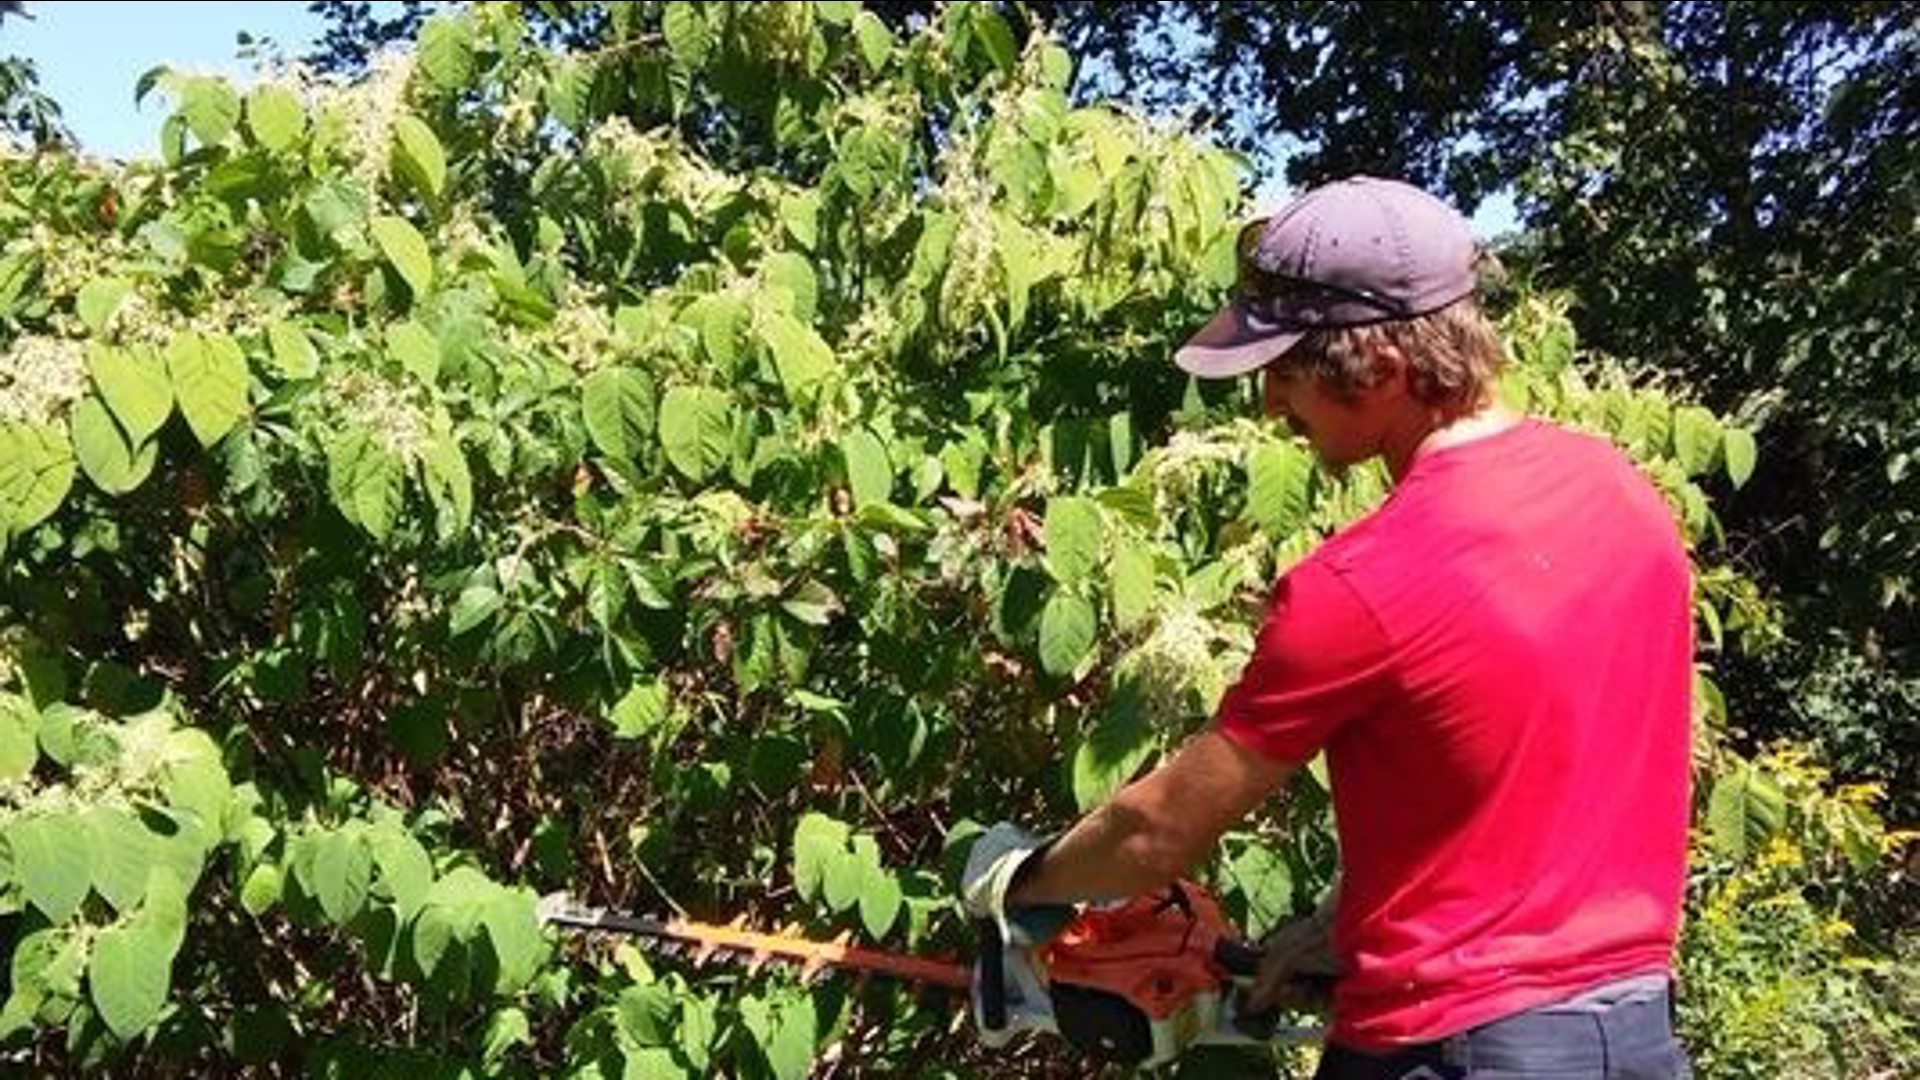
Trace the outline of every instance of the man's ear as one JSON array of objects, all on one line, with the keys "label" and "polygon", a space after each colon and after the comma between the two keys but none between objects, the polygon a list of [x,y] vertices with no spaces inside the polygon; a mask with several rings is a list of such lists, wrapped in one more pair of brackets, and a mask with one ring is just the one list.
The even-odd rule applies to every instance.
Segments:
[{"label": "man's ear", "polygon": [[1376,389],[1391,388],[1400,393],[1410,392],[1410,369],[1404,353],[1393,343],[1382,341],[1373,344],[1369,351],[1369,363],[1372,370],[1372,387]]}]

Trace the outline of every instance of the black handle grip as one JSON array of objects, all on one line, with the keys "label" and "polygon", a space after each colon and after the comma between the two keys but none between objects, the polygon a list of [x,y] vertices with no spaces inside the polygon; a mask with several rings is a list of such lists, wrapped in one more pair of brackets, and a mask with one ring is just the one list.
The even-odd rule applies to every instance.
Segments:
[{"label": "black handle grip", "polygon": [[997,923],[994,919],[983,919],[976,923],[980,939],[978,960],[982,1025],[988,1030],[997,1031],[1007,1026],[1007,1008],[1004,963],[1004,947]]}]

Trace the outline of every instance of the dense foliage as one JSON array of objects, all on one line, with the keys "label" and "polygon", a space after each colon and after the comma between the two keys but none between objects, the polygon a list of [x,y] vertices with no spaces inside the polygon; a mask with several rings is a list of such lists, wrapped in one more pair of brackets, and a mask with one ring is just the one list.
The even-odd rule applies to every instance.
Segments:
[{"label": "dense foliage", "polygon": [[[1074,60],[1047,36],[1022,37],[990,6],[954,3],[908,33],[849,3],[612,5],[587,49],[544,46],[517,5],[483,4],[435,16],[353,85],[275,78],[242,93],[218,79],[158,70],[140,83],[173,103],[156,161],[113,170],[57,153],[0,158],[0,950],[8,955],[0,1037],[15,1062],[102,1070],[569,1075],[804,1075],[811,1068],[917,1075],[992,1069],[945,1003],[886,986],[702,967],[542,930],[533,912],[541,891],[963,953],[970,943],[949,897],[954,856],[983,821],[1064,824],[1202,721],[1243,658],[1266,584],[1281,567],[1384,494],[1378,471],[1332,480],[1238,388],[1188,385],[1166,355],[1220,299],[1249,176],[1237,160],[1177,126],[1067,98]],[[1749,430],[1578,345],[1563,301],[1533,293],[1503,297],[1515,400],[1617,439],[1666,490],[1699,560],[1701,846],[1689,958],[1706,1008],[1742,1009],[1725,1042],[1713,1011],[1689,1031],[1721,1076],[1779,1063],[1886,1066],[1914,1048],[1889,965],[1834,923],[1866,894],[1892,845],[1866,790],[1837,789],[1803,759],[1733,754],[1713,665],[1777,640],[1778,612],[1725,558],[1711,492],[1746,482],[1757,462]],[[1324,790],[1307,774],[1278,820],[1230,836],[1207,874],[1253,932],[1314,901],[1334,862]],[[1824,935],[1799,951],[1748,916],[1762,889]],[[1817,1017],[1777,1006],[1811,985],[1844,988]],[[1022,1068],[1066,1067],[1056,1048],[1039,1047]]]}]

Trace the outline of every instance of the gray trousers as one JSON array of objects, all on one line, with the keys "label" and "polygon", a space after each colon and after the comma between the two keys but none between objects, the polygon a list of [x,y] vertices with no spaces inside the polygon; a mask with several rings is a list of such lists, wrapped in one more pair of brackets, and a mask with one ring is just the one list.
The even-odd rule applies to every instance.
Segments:
[{"label": "gray trousers", "polygon": [[1408,1047],[1386,1055],[1367,1053],[1329,1043],[1314,1080],[1667,1080],[1692,1080],[1687,1057],[1674,1035],[1671,990],[1664,977],[1642,978],[1618,982],[1569,1002],[1545,1006],[1497,1020],[1438,1041]]}]

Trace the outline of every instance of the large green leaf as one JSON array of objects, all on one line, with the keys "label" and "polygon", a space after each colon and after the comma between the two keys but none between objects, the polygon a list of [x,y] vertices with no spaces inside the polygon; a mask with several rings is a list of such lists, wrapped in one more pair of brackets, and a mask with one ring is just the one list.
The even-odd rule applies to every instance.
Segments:
[{"label": "large green leaf", "polygon": [[729,459],[732,440],[732,405],[727,393],[707,387],[677,386],[668,391],[661,403],[659,419],[660,439],[669,463],[689,479],[702,482]]},{"label": "large green leaf", "polygon": [[437,136],[425,122],[412,114],[403,114],[394,121],[393,129],[394,137],[393,166],[404,178],[430,200],[438,200],[445,187],[447,168],[446,155]]},{"label": "large green leaf", "polygon": [[1044,529],[1047,565],[1055,578],[1066,585],[1083,581],[1099,566],[1103,553],[1105,533],[1104,522],[1099,505],[1089,498],[1069,495],[1052,497],[1047,503]]},{"label": "large green leaf", "polygon": [[637,369],[607,366],[594,372],[582,384],[582,410],[589,436],[602,453],[615,460],[632,461],[651,438],[655,423],[654,389],[646,375]]},{"label": "large green leaf", "polygon": [[782,386],[790,400],[805,407],[815,402],[836,373],[836,363],[831,349],[815,330],[785,312],[763,312],[759,325],[766,346],[773,358]]},{"label": "large green leaf", "polygon": [[102,277],[89,281],[80,288],[75,298],[75,309],[82,321],[94,335],[104,335],[108,321],[131,290],[131,286],[124,278]]},{"label": "large green leaf", "polygon": [[195,77],[184,81],[181,88],[181,112],[196,139],[206,147],[221,144],[232,131],[241,116],[241,100],[225,80],[215,77]]},{"label": "large green leaf", "polygon": [[1310,491],[1313,472],[1312,463],[1307,453],[1295,445],[1284,443],[1268,443],[1255,448],[1248,463],[1249,487],[1245,517],[1277,537],[1287,535],[1306,525],[1311,507]]},{"label": "large green leaf", "polygon": [[1674,454],[1689,476],[1701,476],[1710,470],[1716,462],[1723,439],[1720,424],[1711,411],[1701,406],[1690,405],[1677,408],[1672,415],[1672,438]]},{"label": "large green leaf", "polygon": [[439,534],[444,538],[451,538],[462,532],[471,522],[473,503],[472,479],[465,455],[458,441],[451,435],[442,435],[430,440],[420,451],[420,465],[425,489],[434,508]]},{"label": "large green leaf", "polygon": [[157,443],[148,442],[135,449],[100,399],[89,395],[75,406],[72,421],[72,435],[75,455],[83,469],[96,486],[109,494],[118,495],[134,490],[148,477],[157,459]]},{"label": "large green leaf", "polygon": [[89,369],[94,383],[131,443],[139,445],[160,429],[171,413],[174,401],[173,389],[167,368],[150,349],[132,349],[96,344],[88,352]]},{"label": "large green leaf", "polygon": [[362,830],[345,828],[327,833],[320,838],[314,854],[312,892],[327,917],[335,922],[344,924],[358,914],[365,905],[372,878],[373,858]]},{"label": "large green leaf", "polygon": [[376,540],[384,540],[400,517],[403,502],[405,471],[404,462],[366,433],[350,430],[328,445],[328,484],[335,505],[347,519],[361,526]]},{"label": "large green leaf", "polygon": [[685,0],[669,0],[664,6],[662,17],[662,29],[669,49],[675,61],[684,68],[695,69],[704,66],[714,47],[716,35],[712,26],[700,10],[700,6]]},{"label": "large green leaf", "polygon": [[796,827],[793,846],[793,877],[796,890],[803,899],[811,900],[820,894],[829,868],[845,857],[849,836],[847,825],[816,812],[810,812],[802,816]]},{"label": "large green leaf", "polygon": [[282,320],[277,320],[268,324],[267,330],[271,351],[277,366],[284,377],[290,379],[310,379],[319,372],[319,353],[300,324]]},{"label": "large green leaf", "polygon": [[1078,595],[1063,589],[1054,593],[1041,613],[1039,651],[1043,669],[1050,674],[1062,677],[1072,674],[1091,649],[1096,634],[1096,615],[1091,605]]},{"label": "large green leaf", "polygon": [[203,446],[211,447],[241,419],[247,408],[248,371],[244,354],[236,343],[225,334],[187,331],[175,335],[168,347],[166,356],[174,396],[196,437]]},{"label": "large green leaf", "polygon": [[270,152],[281,153],[294,144],[304,132],[306,124],[305,110],[300,98],[286,87],[273,83],[264,83],[254,89],[246,100],[246,122],[256,141]]},{"label": "large green leaf", "polygon": [[1729,479],[1736,488],[1743,487],[1752,474],[1756,464],[1757,448],[1753,433],[1747,429],[1735,427],[1726,427],[1723,452],[1726,471]]},{"label": "large green leaf", "polygon": [[886,447],[876,435],[863,427],[847,433],[839,442],[845,465],[855,508],[889,502],[893,485],[893,469]]},{"label": "large green leaf", "polygon": [[31,772],[38,758],[38,736],[41,718],[29,699],[12,694],[0,693],[0,781],[16,781],[24,778]]},{"label": "large green leaf", "polygon": [[851,858],[858,863],[860,875],[857,900],[863,925],[875,940],[884,937],[896,920],[903,904],[903,894],[896,876],[885,869],[880,859],[877,843],[872,836],[862,834],[854,838]]},{"label": "large green leaf", "polygon": [[163,935],[147,920],[136,918],[107,929],[96,938],[88,971],[90,998],[109,1029],[122,1041],[131,1041],[156,1020],[166,1000],[175,950]]},{"label": "large green leaf", "polygon": [[370,230],[382,252],[412,290],[416,301],[428,292],[433,283],[434,271],[431,253],[425,240],[412,224],[403,218],[391,215],[378,215],[370,222]]},{"label": "large green leaf", "polygon": [[434,881],[432,862],[424,847],[409,831],[396,825],[389,825],[377,829],[369,835],[369,845],[379,873],[378,889],[396,904],[403,922],[411,917],[422,905]]},{"label": "large green leaf", "polygon": [[444,94],[466,89],[473,73],[474,58],[473,28],[470,16],[464,13],[446,13],[428,20],[421,26],[417,47],[420,65],[433,85]]},{"label": "large green leaf", "polygon": [[27,900],[55,924],[63,923],[74,914],[90,889],[92,877],[91,846],[78,841],[85,837],[85,826],[78,816],[63,811],[34,817],[17,818],[5,829],[13,860],[13,874]]},{"label": "large green leaf", "polygon": [[427,385],[433,385],[438,379],[441,362],[441,344],[429,329],[417,321],[409,319],[390,325],[387,330],[387,344],[390,355],[400,363],[401,367]]},{"label": "large green leaf", "polygon": [[75,469],[71,445],[64,426],[53,424],[30,424],[0,421],[0,532],[20,533],[51,515],[59,506],[71,486]]},{"label": "large green leaf", "polygon": [[532,980],[545,958],[547,947],[541,933],[534,895],[524,890],[511,890],[500,888],[479,915],[500,966],[494,988],[496,993],[509,994]]},{"label": "large green leaf", "polygon": [[149,870],[160,853],[155,836],[130,809],[98,803],[83,812],[80,819],[84,829],[82,840],[93,852],[91,872],[91,886],[123,916],[131,913],[145,896]]},{"label": "large green leaf", "polygon": [[1071,774],[1073,794],[1079,807],[1084,811],[1103,803],[1133,775],[1154,749],[1154,733],[1147,719],[1139,688],[1130,682],[1123,682],[1115,690],[1093,726],[1074,752]]},{"label": "large green leaf", "polygon": [[1135,627],[1152,611],[1156,597],[1156,573],[1151,550],[1139,541],[1124,538],[1116,545],[1111,578],[1113,611],[1116,627],[1123,631]]},{"label": "large green leaf", "polygon": [[811,1070],[817,1038],[817,1020],[815,1006],[811,994],[800,993],[789,998],[777,1012],[771,1035],[762,1046],[777,1080],[802,1080]]},{"label": "large green leaf", "polygon": [[1715,851],[1729,860],[1744,861],[1750,857],[1785,824],[1786,812],[1785,795],[1769,775],[1746,762],[1716,780],[1709,799],[1708,820],[1711,839]]}]

